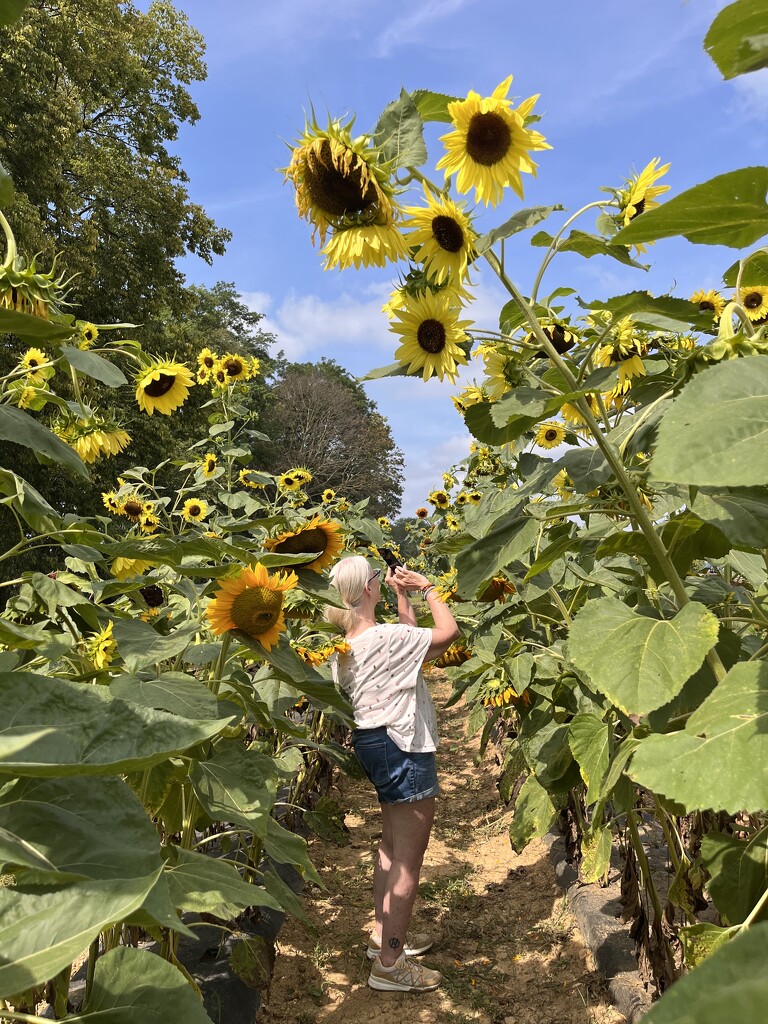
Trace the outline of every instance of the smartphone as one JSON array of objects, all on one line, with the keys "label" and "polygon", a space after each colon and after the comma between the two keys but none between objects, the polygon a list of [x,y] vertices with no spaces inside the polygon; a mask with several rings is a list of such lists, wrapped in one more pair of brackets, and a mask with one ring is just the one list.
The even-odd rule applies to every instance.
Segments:
[{"label": "smartphone", "polygon": [[380,556],[390,569],[394,571],[397,568],[403,566],[404,563],[398,559],[390,549],[385,547],[381,547],[377,549]]}]

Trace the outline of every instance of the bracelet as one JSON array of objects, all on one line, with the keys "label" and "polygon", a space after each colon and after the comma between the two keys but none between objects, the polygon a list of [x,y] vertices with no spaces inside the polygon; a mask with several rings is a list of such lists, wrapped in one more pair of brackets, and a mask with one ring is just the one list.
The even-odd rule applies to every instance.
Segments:
[{"label": "bracelet", "polygon": [[426,599],[429,593],[436,590],[435,585],[431,584],[421,590],[422,599]]}]

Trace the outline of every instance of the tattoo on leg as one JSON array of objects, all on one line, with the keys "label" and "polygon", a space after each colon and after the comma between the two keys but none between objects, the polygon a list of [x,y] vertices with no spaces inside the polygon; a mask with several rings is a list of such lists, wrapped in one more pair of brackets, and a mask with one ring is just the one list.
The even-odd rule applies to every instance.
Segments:
[{"label": "tattoo on leg", "polygon": [[389,940],[389,948],[396,949],[400,947],[400,942],[401,941],[394,937]]}]

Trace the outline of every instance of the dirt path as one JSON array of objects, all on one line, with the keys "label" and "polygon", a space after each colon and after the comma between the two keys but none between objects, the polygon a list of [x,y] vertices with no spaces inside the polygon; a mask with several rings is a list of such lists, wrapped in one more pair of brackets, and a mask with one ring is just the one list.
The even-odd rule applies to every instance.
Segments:
[{"label": "dirt path", "polygon": [[332,793],[348,810],[346,821],[352,832],[350,845],[341,849],[319,839],[310,840],[310,854],[328,888],[325,892],[313,886],[303,896],[307,915],[318,930],[314,936],[292,917],[281,930],[272,988],[258,1019],[265,1024],[359,1024],[373,1020],[381,1024],[619,1024],[625,1020],[611,1005],[558,889],[543,845],[534,843],[519,857],[512,852],[507,835],[510,814],[499,805],[492,759],[477,765],[478,739],[464,739],[465,707],[440,710],[451,689],[437,672],[430,683],[440,717],[442,744],[437,759],[442,789],[432,838],[425,861],[413,928],[433,933],[437,944],[423,959],[426,965],[442,971],[443,988],[428,994],[381,993],[367,987],[366,939],[373,919],[371,908],[372,863],[380,834],[378,805],[369,783],[342,776]]}]

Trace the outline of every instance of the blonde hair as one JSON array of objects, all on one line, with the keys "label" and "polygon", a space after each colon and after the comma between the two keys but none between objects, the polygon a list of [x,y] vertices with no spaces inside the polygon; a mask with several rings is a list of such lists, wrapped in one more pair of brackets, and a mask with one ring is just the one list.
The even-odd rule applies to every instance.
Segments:
[{"label": "blonde hair", "polygon": [[344,609],[332,606],[327,607],[324,614],[327,621],[347,631],[353,628],[358,618],[358,609],[371,573],[370,565],[363,556],[349,556],[342,559],[331,569],[330,580],[345,605]]}]

